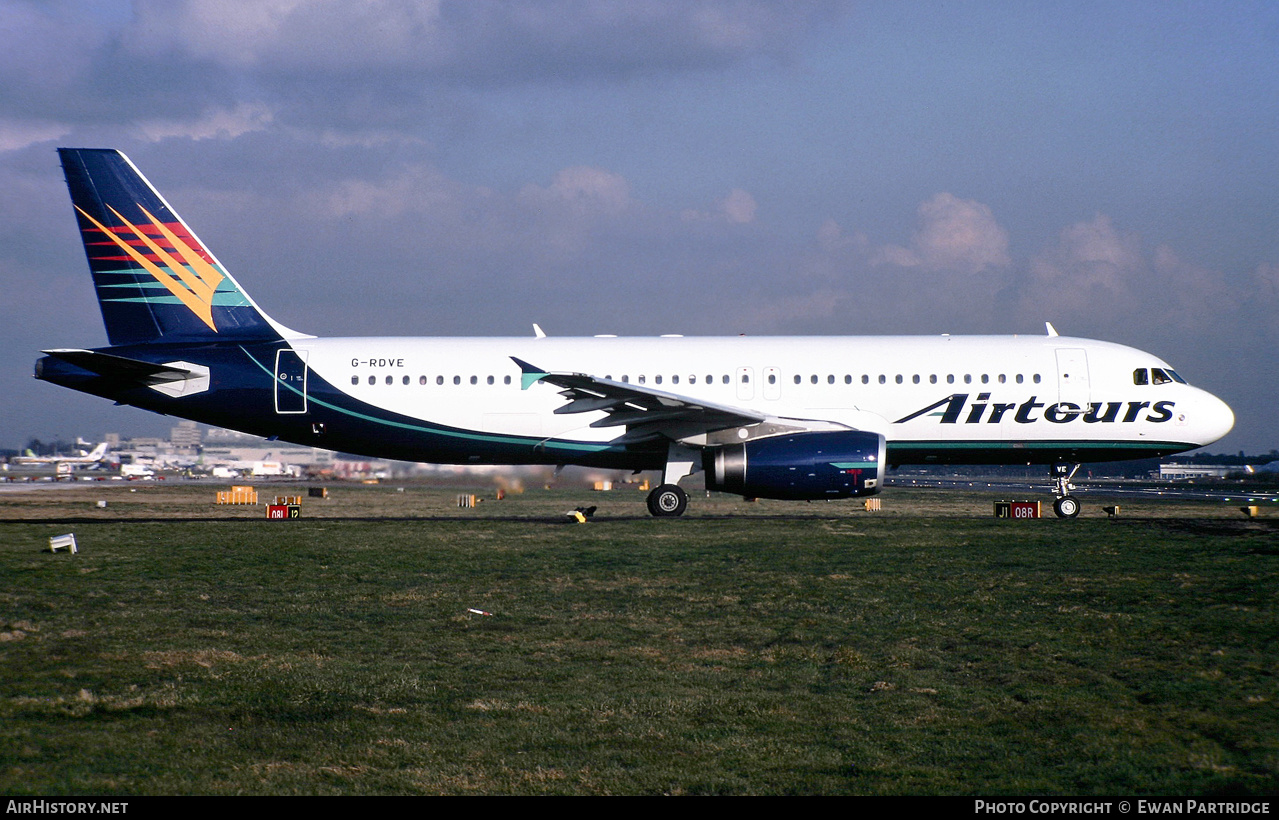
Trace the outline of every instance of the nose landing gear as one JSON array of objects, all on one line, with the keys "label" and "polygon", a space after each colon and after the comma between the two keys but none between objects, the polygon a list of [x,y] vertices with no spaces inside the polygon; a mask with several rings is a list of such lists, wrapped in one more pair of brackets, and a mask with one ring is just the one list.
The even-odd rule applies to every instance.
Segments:
[{"label": "nose landing gear", "polygon": [[1053,504],[1053,508],[1056,515],[1061,518],[1074,518],[1079,514],[1080,504],[1077,498],[1069,493],[1075,488],[1071,481],[1081,464],[1060,463],[1052,465],[1051,474],[1054,481],[1054,487],[1053,492],[1056,497]]}]

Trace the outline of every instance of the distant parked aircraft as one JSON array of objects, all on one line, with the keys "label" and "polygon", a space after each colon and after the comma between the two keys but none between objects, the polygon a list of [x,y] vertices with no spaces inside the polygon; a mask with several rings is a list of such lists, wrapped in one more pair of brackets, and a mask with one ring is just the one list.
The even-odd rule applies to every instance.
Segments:
[{"label": "distant parked aircraft", "polygon": [[82,450],[78,456],[61,455],[47,456],[35,456],[29,448],[22,456],[12,457],[9,462],[16,465],[54,465],[59,467],[63,465],[86,465],[98,463],[103,459],[107,452],[108,444],[104,442],[95,446],[92,451],[86,452]]}]

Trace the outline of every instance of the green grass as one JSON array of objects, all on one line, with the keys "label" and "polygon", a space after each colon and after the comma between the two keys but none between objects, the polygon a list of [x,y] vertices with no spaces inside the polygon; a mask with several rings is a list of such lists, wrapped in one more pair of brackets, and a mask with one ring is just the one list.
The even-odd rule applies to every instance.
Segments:
[{"label": "green grass", "polygon": [[[990,498],[904,491],[887,494],[884,514],[861,513],[855,505],[794,505],[694,499],[694,517],[673,521],[644,518],[642,494],[530,493],[460,511],[446,491],[349,488],[325,502],[307,502],[299,522],[260,521],[261,510],[214,508],[210,488],[113,489],[105,511],[92,503],[105,489],[0,496],[0,789],[9,794],[293,794],[442,793],[743,794],[1275,794],[1279,789],[1279,538],[1271,520],[1246,521],[1233,509],[1205,505],[1128,507],[1124,519],[1012,522],[989,518]],[[40,552],[51,535],[74,530],[82,550],[77,556]],[[600,502],[599,518],[584,526],[559,521],[563,509]]]}]

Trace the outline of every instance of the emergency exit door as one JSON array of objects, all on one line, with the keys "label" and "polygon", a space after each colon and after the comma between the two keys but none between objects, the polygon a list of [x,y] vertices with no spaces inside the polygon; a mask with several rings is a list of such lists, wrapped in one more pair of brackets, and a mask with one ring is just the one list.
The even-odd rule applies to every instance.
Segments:
[{"label": "emergency exit door", "polygon": [[307,368],[305,354],[289,348],[277,350],[275,366],[275,413],[280,414],[302,414],[307,412]]}]

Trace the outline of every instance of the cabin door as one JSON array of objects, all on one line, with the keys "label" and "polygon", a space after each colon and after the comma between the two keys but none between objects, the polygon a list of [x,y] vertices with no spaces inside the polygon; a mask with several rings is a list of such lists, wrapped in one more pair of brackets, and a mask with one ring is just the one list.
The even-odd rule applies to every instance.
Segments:
[{"label": "cabin door", "polygon": [[1090,379],[1085,349],[1064,348],[1056,350],[1059,381],[1058,379],[1059,402],[1069,402],[1081,409],[1088,409],[1090,397]]}]

